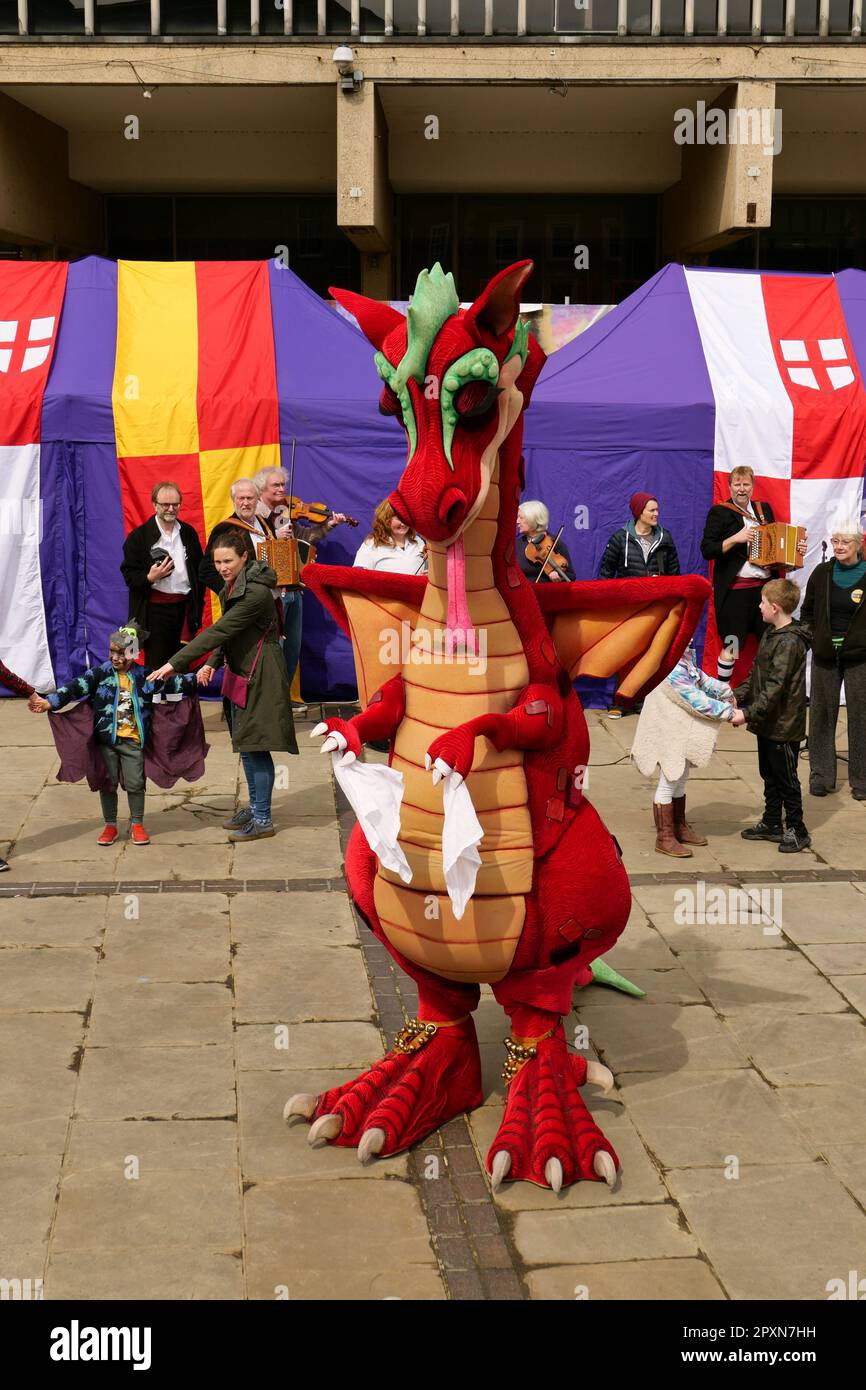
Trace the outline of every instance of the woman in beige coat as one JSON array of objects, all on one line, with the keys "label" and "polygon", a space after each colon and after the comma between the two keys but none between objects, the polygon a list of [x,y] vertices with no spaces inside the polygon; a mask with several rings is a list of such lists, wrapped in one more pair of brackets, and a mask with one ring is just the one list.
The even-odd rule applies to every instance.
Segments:
[{"label": "woman in beige coat", "polygon": [[734,697],[730,686],[705,674],[697,665],[694,649],[690,646],[669,675],[644,700],[632,749],[632,757],[639,770],[647,777],[659,770],[659,781],[653,804],[656,833],[656,852],[676,857],[692,857],[691,845],[705,846],[708,840],[694,831],[686,821],[685,790],[690,768],[706,766],[712,756],[721,723],[725,721],[738,723]]}]

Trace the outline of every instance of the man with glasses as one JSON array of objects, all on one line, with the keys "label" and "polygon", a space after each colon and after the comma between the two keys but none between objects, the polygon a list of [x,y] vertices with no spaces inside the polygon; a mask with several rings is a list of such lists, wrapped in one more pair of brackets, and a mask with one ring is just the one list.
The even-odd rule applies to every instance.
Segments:
[{"label": "man with glasses", "polygon": [[147,634],[145,656],[148,665],[158,668],[176,653],[181,643],[194,635],[200,629],[203,603],[203,589],[199,578],[202,550],[198,534],[192,526],[178,519],[183,495],[175,482],[162,481],[153,488],[151,496],[155,512],[154,516],[131,532],[124,543],[124,556],[121,572],[129,590],[129,615]]}]

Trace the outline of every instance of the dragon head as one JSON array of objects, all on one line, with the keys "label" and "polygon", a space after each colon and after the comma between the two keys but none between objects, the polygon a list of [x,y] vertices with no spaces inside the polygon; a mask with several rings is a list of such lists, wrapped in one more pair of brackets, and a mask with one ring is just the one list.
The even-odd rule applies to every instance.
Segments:
[{"label": "dragon head", "polygon": [[398,514],[426,539],[448,545],[457,540],[482,508],[500,449],[521,415],[545,359],[544,353],[518,318],[521,289],[533,270],[533,262],[524,260],[498,273],[468,310],[461,309],[451,273],[445,274],[439,264],[420,273],[406,317],[386,304],[347,291],[331,289],[332,296],[353,314],[367,337],[377,349],[375,361],[383,385],[379,409],[399,420],[407,436],[407,463],[390,501]]}]

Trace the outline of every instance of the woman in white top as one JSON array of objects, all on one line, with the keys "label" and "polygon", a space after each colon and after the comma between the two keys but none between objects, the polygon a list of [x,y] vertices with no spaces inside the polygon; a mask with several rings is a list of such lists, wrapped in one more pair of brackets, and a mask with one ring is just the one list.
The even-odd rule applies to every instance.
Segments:
[{"label": "woman in white top", "polygon": [[426,551],[423,542],[409,526],[396,515],[390,503],[386,499],[379,504],[374,514],[372,529],[355,555],[354,566],[410,575],[427,573]]}]

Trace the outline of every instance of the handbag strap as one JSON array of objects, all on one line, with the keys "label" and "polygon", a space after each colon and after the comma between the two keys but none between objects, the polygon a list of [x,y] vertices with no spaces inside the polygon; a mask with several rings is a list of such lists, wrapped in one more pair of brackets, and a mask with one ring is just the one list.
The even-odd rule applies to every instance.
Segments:
[{"label": "handbag strap", "polygon": [[255,655],[248,675],[246,679],[251,680],[259,660],[265,640],[276,625],[276,618],[263,633],[257,646]]}]

